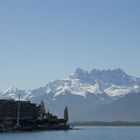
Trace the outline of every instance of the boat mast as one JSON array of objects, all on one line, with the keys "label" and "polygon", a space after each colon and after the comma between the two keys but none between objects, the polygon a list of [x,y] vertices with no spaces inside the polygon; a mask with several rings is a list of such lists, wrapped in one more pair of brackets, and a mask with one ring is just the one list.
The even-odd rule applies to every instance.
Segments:
[{"label": "boat mast", "polygon": [[17,116],[17,124],[15,125],[19,126],[19,122],[20,114],[20,93],[19,95],[18,106],[17,111],[18,109]]}]

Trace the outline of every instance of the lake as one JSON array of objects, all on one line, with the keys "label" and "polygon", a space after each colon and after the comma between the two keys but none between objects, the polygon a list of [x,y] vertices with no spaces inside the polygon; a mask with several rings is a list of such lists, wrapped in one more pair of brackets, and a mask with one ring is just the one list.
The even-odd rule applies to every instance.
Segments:
[{"label": "lake", "polygon": [[76,127],[81,129],[79,130],[60,131],[45,131],[39,132],[15,133],[0,133],[0,140],[140,140],[140,127],[100,127],[88,127],[82,126],[84,127]]}]

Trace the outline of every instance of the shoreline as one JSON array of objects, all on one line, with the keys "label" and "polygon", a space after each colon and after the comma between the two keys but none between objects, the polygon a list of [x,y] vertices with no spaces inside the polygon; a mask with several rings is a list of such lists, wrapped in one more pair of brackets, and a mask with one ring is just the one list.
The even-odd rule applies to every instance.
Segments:
[{"label": "shoreline", "polygon": [[51,127],[53,128],[42,126],[43,127],[35,126],[37,127],[32,127],[26,126],[28,127],[18,126],[14,126],[12,127],[1,127],[0,129],[0,133],[5,133],[8,132],[8,133],[12,132],[10,133],[15,132],[33,132],[48,131],[61,131],[64,130],[62,131],[74,130],[72,128],[68,126],[66,127]]},{"label": "shoreline", "polygon": [[80,121],[78,122],[73,122],[69,124],[72,126],[140,126],[140,121],[133,122],[123,121],[112,121],[108,122],[104,121],[87,121],[83,122],[85,121],[81,122]]}]

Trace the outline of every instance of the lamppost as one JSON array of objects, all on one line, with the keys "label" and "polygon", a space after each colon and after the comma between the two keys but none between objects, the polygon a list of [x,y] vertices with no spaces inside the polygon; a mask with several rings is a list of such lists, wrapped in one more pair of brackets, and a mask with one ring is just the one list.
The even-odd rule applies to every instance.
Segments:
[{"label": "lamppost", "polygon": [[19,122],[20,116],[20,93],[19,95],[18,105],[17,112],[17,124],[15,125],[20,126]]}]

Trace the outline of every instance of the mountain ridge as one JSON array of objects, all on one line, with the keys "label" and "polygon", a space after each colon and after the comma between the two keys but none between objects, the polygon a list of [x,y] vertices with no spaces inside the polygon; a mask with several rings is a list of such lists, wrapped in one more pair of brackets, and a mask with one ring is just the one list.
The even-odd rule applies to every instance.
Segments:
[{"label": "mountain ridge", "polygon": [[[60,115],[63,110],[64,106],[68,106],[71,113],[70,119],[74,120],[78,120],[76,119],[82,116],[84,120],[87,116],[82,114],[86,114],[89,112],[94,112],[94,110],[97,112],[96,110],[105,106],[108,104],[112,104],[113,102],[118,100],[126,96],[130,93],[136,93],[140,91],[140,78],[138,78],[131,76],[127,74],[121,69],[107,70],[103,70],[93,69],[89,71],[81,70],[83,69],[78,68],[75,72],[66,79],[60,80],[56,80],[53,82],[49,82],[46,86],[37,88],[32,90],[22,90],[12,87],[9,88],[4,92],[0,94],[0,98],[3,99],[13,99],[18,100],[18,97],[20,93],[21,99],[22,100],[31,100],[29,101],[38,103],[42,100],[44,100],[46,107],[46,108],[50,110],[58,115]],[[89,114],[90,118],[92,118],[93,114],[94,113]]]}]

